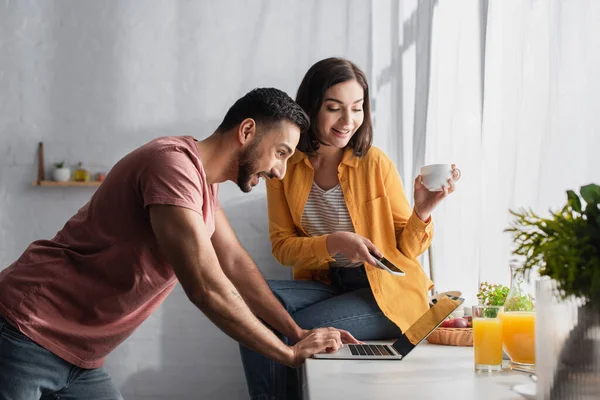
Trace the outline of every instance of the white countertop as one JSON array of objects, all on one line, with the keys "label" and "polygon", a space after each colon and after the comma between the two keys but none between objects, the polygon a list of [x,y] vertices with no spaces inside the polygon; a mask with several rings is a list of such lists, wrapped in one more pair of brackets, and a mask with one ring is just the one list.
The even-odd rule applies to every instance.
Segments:
[{"label": "white countertop", "polygon": [[353,400],[401,399],[504,400],[524,400],[522,396],[511,390],[512,386],[533,383],[527,374],[505,370],[493,374],[475,372],[473,362],[473,348],[435,345],[424,342],[415,348],[404,360],[398,361],[337,360],[307,359],[304,366],[304,398],[308,400],[334,399]]}]

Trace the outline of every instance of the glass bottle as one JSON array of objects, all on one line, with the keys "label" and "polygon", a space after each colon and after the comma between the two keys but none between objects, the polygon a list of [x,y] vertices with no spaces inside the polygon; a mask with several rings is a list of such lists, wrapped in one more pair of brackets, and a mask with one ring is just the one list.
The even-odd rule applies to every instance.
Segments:
[{"label": "glass bottle", "polygon": [[89,181],[89,175],[88,171],[83,168],[82,163],[83,162],[79,162],[77,167],[74,172],[73,176],[73,180],[83,182]]},{"label": "glass bottle", "polygon": [[510,364],[513,366],[531,368],[535,368],[535,307],[532,287],[524,277],[519,265],[511,265],[511,280],[510,289],[504,304],[504,311],[500,316],[503,328],[503,348],[505,352],[511,359]]}]

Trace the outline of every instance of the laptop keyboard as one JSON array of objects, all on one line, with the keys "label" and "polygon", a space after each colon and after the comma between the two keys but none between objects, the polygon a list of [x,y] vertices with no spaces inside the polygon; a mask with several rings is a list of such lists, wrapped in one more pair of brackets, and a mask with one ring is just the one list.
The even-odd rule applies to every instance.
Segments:
[{"label": "laptop keyboard", "polygon": [[394,356],[395,354],[389,349],[387,345],[357,344],[348,344],[350,350],[352,355],[359,356]]}]

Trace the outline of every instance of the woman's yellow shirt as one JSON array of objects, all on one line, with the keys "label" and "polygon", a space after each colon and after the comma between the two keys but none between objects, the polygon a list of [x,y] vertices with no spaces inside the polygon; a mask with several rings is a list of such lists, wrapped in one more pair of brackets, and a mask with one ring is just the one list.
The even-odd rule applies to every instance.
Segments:
[{"label": "woman's yellow shirt", "polygon": [[[346,149],[338,170],[338,176],[348,210],[356,233],[371,240],[384,255],[407,274],[401,278],[366,263],[367,275],[375,298],[383,313],[404,332],[429,308],[427,291],[433,287],[433,282],[427,277],[417,259],[430,245],[433,234],[432,222],[425,223],[412,211],[406,197],[400,177],[392,161],[379,149],[372,146],[365,156],[360,158],[354,156],[351,149]],[[329,283],[328,274],[329,262],[334,260],[327,251],[326,236],[308,237],[302,226],[302,215],[314,178],[314,171],[307,155],[297,150],[288,161],[286,175],[282,181],[274,179],[267,181],[269,228],[273,255],[282,265],[292,266],[294,279],[317,280]]]}]

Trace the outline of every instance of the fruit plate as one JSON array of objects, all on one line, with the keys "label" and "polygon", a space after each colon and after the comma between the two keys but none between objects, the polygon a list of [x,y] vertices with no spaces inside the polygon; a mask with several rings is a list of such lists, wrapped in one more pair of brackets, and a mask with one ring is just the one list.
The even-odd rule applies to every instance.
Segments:
[{"label": "fruit plate", "polygon": [[436,328],[427,338],[427,342],[434,344],[458,346],[473,346],[473,332],[472,328]]}]

